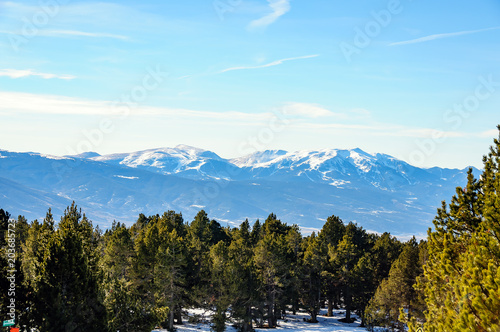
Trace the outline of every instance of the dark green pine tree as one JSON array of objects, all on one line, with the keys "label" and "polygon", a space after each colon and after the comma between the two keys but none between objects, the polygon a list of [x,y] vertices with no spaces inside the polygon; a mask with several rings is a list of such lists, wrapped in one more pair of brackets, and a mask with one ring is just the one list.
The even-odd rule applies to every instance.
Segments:
[{"label": "dark green pine tree", "polygon": [[154,280],[153,284],[157,310],[165,307],[168,311],[168,331],[174,331],[174,317],[176,320],[177,324],[182,324],[181,311],[185,303],[185,299],[187,294],[186,285],[187,250],[183,238],[179,237],[175,229],[165,235],[164,242],[158,247],[156,257],[156,263],[154,269]]},{"label": "dark green pine tree", "polygon": [[227,312],[231,302],[230,295],[230,287],[231,279],[229,267],[229,257],[227,244],[223,241],[220,241],[211,247],[209,256],[210,258],[211,282],[210,286],[211,290],[211,296],[210,303],[214,306],[215,312],[212,318],[212,323],[211,330],[218,332],[222,332],[226,330]]},{"label": "dark green pine tree", "polygon": [[279,306],[286,284],[286,280],[289,275],[289,259],[287,242],[286,237],[290,227],[278,220],[275,214],[270,214],[262,228],[263,235],[257,244],[254,251],[254,260],[258,278],[260,283],[259,291],[264,301],[265,310],[264,315],[267,319],[268,327],[273,328],[277,326],[277,321],[281,314],[281,309]]},{"label": "dark green pine tree", "polygon": [[374,295],[377,288],[383,279],[388,277],[391,266],[393,262],[397,258],[401,251],[401,243],[395,237],[391,237],[389,233],[385,233],[380,236],[369,234],[369,244],[374,243],[373,247],[369,250],[365,250],[362,257],[357,263],[354,270],[355,277],[354,280],[353,304],[362,320],[361,324],[363,327],[367,323],[365,317],[365,312],[370,300]]},{"label": "dark green pine tree", "polygon": [[[282,317],[286,316],[286,311],[290,308],[295,315],[299,308],[300,300],[300,285],[302,269],[301,264],[303,253],[303,238],[300,229],[297,225],[292,225],[289,229],[286,236],[287,250],[288,253],[287,258],[289,262],[287,277],[284,287],[284,295],[280,302],[280,306],[282,313]],[[321,271],[321,264],[319,268]]]},{"label": "dark green pine tree", "polygon": [[144,318],[141,314],[141,309],[138,304],[138,297],[133,290],[132,286],[133,284],[132,264],[135,259],[134,243],[132,238],[131,231],[123,224],[114,222],[111,228],[105,232],[103,239],[102,248],[103,254],[100,263],[100,265],[104,273],[104,279],[103,286],[105,293],[105,298],[104,303],[107,310],[107,322],[109,330],[118,331],[130,331],[139,330],[144,327]]},{"label": "dark green pine tree", "polygon": [[414,237],[404,245],[403,250],[396,261],[392,265],[388,278],[382,281],[375,294],[371,300],[365,316],[371,325],[382,325],[390,328],[394,330],[395,326],[402,330],[403,326],[398,320],[400,315],[400,309],[404,309],[406,317],[421,316],[421,311],[420,297],[414,287],[417,277],[422,273],[422,269],[419,245]]},{"label": "dark green pine tree", "polygon": [[22,265],[24,254],[25,243],[26,243],[30,227],[25,217],[19,215],[14,224],[15,236],[14,248],[15,248],[15,257],[14,268],[9,260],[8,269],[11,270],[15,270],[15,290],[16,312],[16,325],[21,326],[29,326],[30,320],[30,308],[32,301],[32,294],[28,285],[28,279],[22,267]]},{"label": "dark green pine tree", "polygon": [[135,258],[133,262],[132,281],[132,287],[140,301],[138,305],[141,311],[142,320],[145,324],[142,329],[150,328],[156,325],[166,325],[169,330],[174,330],[173,323],[182,324],[181,309],[188,302],[187,293],[188,256],[186,239],[177,234],[187,234],[182,216],[170,211],[161,216],[157,215],[146,218],[140,216],[136,224],[132,227],[132,231],[136,233],[134,244],[135,248]]},{"label": "dark green pine tree", "polygon": [[10,319],[7,315],[7,307],[10,303],[10,298],[8,295],[8,291],[10,287],[10,282],[8,278],[9,274],[7,271],[11,269],[10,266],[10,262],[8,262],[7,251],[8,247],[7,236],[10,214],[2,209],[0,209],[0,293],[0,311],[1,317],[5,317],[5,319]]},{"label": "dark green pine tree", "polygon": [[74,203],[65,211],[57,230],[49,240],[46,254],[40,268],[41,272],[36,301],[37,309],[42,315],[43,320],[39,322],[41,330],[50,331],[78,331],[101,330],[106,328],[106,314],[99,289],[102,278],[97,262],[98,254],[96,250],[97,244],[96,235],[91,223],[77,208]]},{"label": "dark green pine tree", "polygon": [[42,265],[49,254],[48,249],[49,243],[55,235],[55,230],[53,217],[50,208],[41,224],[36,220],[31,223],[26,236],[26,240],[22,248],[22,257],[21,268],[25,277],[24,286],[27,290],[28,300],[28,310],[26,310],[27,326],[39,327],[43,319],[44,314],[37,305],[38,293],[43,275]]},{"label": "dark green pine tree", "polygon": [[212,243],[212,231],[211,222],[204,210],[201,210],[190,224],[187,231],[187,243],[189,260],[187,264],[188,268],[187,281],[187,288],[190,289],[190,297],[189,304],[206,309],[210,301],[210,277],[209,254]]},{"label": "dark green pine tree", "polygon": [[320,310],[321,292],[321,274],[323,259],[321,256],[320,248],[321,244],[314,232],[303,241],[303,255],[301,263],[300,278],[300,298],[303,306],[311,316],[309,322],[314,323],[318,323],[317,316]]},{"label": "dark green pine tree", "polygon": [[254,224],[252,228],[251,235],[251,242],[254,247],[258,242],[260,239],[262,235],[262,226],[259,220],[260,219],[257,219]]},{"label": "dark green pine tree", "polygon": [[333,309],[338,308],[340,304],[341,292],[340,282],[337,276],[337,272],[335,264],[329,260],[328,252],[330,247],[336,247],[343,237],[345,233],[345,226],[340,218],[334,215],[328,217],[318,236],[321,245],[320,250],[320,254],[323,259],[322,262],[322,270],[321,274],[322,280],[322,288],[327,300],[328,304],[327,316],[333,316]]},{"label": "dark green pine tree", "polygon": [[344,320],[352,323],[351,312],[355,307],[353,301],[353,296],[355,296],[356,287],[356,266],[359,260],[363,255],[364,252],[371,249],[368,236],[365,230],[353,223],[349,223],[346,227],[344,236],[337,246],[329,246],[329,262],[333,264],[335,273],[334,277],[341,287],[343,296],[344,304],[346,311],[346,316]]},{"label": "dark green pine tree", "polygon": [[229,291],[231,299],[232,315],[236,322],[238,329],[243,332],[248,332],[253,331],[252,320],[254,316],[253,308],[259,302],[258,294],[256,290],[258,287],[256,271],[253,258],[253,245],[249,222],[247,220],[241,224],[239,229],[235,230],[232,234],[232,240],[228,249],[228,266],[227,264],[229,287]]}]

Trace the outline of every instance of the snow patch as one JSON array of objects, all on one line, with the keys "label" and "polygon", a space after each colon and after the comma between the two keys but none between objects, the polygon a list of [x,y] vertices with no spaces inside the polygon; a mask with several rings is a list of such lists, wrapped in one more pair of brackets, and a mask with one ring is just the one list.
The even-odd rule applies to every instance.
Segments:
[{"label": "snow patch", "polygon": [[120,178],[133,180],[135,179],[139,179],[139,177],[129,176],[118,175],[114,175],[114,177],[116,177]]},{"label": "snow patch", "polygon": [[340,180],[335,180],[332,182],[328,184],[330,185],[341,188],[343,185],[351,183],[350,181]]},{"label": "snow patch", "polygon": [[[345,310],[335,310],[332,317],[325,317],[326,309],[322,309],[317,318],[319,323],[309,323],[305,321],[311,317],[306,313],[300,310],[296,315],[288,315],[282,320],[278,320],[278,326],[275,330],[280,330],[294,332],[321,332],[325,331],[338,332],[367,332],[366,328],[360,327],[360,318],[352,312],[352,317],[356,318],[355,322],[350,324],[341,322],[338,320],[345,317]],[[210,320],[213,312],[209,311],[193,309],[188,309],[185,321],[189,321],[181,325],[176,325],[176,330],[180,332],[195,331],[206,332],[210,331]],[[226,322],[226,331],[231,332],[236,331],[231,322]],[[254,327],[256,332],[268,332],[270,329]],[[157,328],[151,332],[166,332],[166,329]],[[375,328],[375,331],[379,331],[379,328]],[[196,322],[188,322],[190,321],[198,321]]]}]

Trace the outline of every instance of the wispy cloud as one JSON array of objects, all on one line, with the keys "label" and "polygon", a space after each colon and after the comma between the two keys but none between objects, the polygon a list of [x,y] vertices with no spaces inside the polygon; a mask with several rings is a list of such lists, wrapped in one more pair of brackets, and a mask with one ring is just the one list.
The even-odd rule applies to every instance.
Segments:
[{"label": "wispy cloud", "polygon": [[288,12],[291,8],[290,4],[290,0],[268,0],[270,6],[273,12],[265,16],[251,22],[248,26],[249,29],[253,29],[264,28],[273,23],[280,17]]},{"label": "wispy cloud", "polygon": [[74,79],[77,77],[70,75],[57,75],[57,74],[37,72],[30,69],[23,70],[11,69],[0,69],[0,77],[9,77],[14,79],[33,76],[40,77],[44,79],[58,79],[69,80]]},{"label": "wispy cloud", "polygon": [[[39,30],[37,33],[38,36],[57,37],[78,37],[101,38],[109,38],[122,40],[126,40],[130,39],[126,36],[106,33],[101,33],[89,32],[74,30]],[[0,30],[1,35],[2,34],[19,35],[23,35],[23,32],[20,31],[16,32],[17,31]]]},{"label": "wispy cloud", "polygon": [[372,123],[368,124],[348,123],[314,123],[302,121],[295,123],[296,126],[318,131],[319,130],[362,130],[372,136],[394,137],[407,138],[431,138],[435,137],[446,138],[459,138],[466,137],[468,134],[454,131],[443,131],[430,128],[418,128],[402,125],[387,123]]},{"label": "wispy cloud", "polygon": [[316,104],[302,103],[295,102],[293,103],[286,103],[282,108],[283,113],[286,115],[292,115],[309,118],[315,118],[333,116],[342,116],[341,114],[337,114],[328,110],[321,106]]},{"label": "wispy cloud", "polygon": [[278,65],[282,64],[287,61],[288,61],[311,58],[317,57],[320,55],[318,54],[314,55],[309,55],[297,57],[287,58],[274,61],[263,65],[253,66],[245,66],[231,67],[218,72],[216,73],[218,74],[236,70],[257,69],[269,67]]},{"label": "wispy cloud", "polygon": [[164,116],[173,119],[184,119],[188,120],[197,119],[217,121],[233,121],[236,123],[249,124],[265,124],[273,113],[246,113],[233,111],[225,112],[217,112],[175,108],[146,106],[138,104],[131,108],[129,104],[116,101],[93,100],[61,96],[15,92],[0,92],[0,112],[10,112],[36,114],[50,114],[116,116],[121,117],[125,114],[129,114],[132,116]]},{"label": "wispy cloud", "polygon": [[430,41],[438,39],[454,37],[464,35],[471,34],[488,31],[492,30],[496,30],[500,29],[500,27],[492,27],[490,28],[464,31],[448,33],[436,34],[431,35],[410,40],[397,42],[389,44],[389,46],[394,46],[412,44]]},{"label": "wispy cloud", "polygon": [[47,30],[43,31],[40,31],[40,35],[51,36],[77,36],[81,37],[104,38],[110,38],[123,40],[127,40],[130,39],[126,36],[106,33],[98,33],[88,32],[73,30]]},{"label": "wispy cloud", "polygon": [[480,134],[476,135],[482,138],[494,138],[498,137],[499,131],[497,129],[493,129],[493,130],[484,131],[479,133]]}]

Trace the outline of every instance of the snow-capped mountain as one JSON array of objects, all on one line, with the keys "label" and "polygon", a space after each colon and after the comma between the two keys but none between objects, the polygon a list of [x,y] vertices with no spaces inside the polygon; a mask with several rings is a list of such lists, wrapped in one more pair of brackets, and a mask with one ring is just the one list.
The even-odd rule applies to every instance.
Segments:
[{"label": "snow-capped mountain", "polygon": [[269,151],[261,152],[248,156],[231,160],[231,162],[245,169],[252,177],[263,178],[271,177],[278,180],[297,181],[301,180],[327,184],[341,188],[357,188],[361,185],[369,185],[386,190],[394,190],[402,186],[428,180],[428,173],[390,156],[381,154],[372,155],[359,149],[347,150],[330,149],[317,151],[302,151],[289,153],[282,151]]},{"label": "snow-capped mountain", "polygon": [[202,208],[219,221],[239,224],[245,219],[265,219],[272,211],[285,222],[298,224],[305,230],[320,229],[326,217],[336,214],[346,221],[355,221],[369,230],[380,232],[388,231],[396,235],[411,234],[425,234],[442,199],[449,200],[456,187],[465,184],[466,170],[433,168],[421,169],[385,154],[369,154],[359,149],[347,150],[332,149],[328,150],[288,152],[280,150],[264,151],[233,159],[225,159],[210,151],[182,145],[172,148],[162,148],[128,153],[105,155],[87,153],[76,156],[56,157],[33,153],[17,153],[0,150],[0,206],[15,215],[22,214],[31,219],[43,217],[50,206],[58,216],[73,199],[93,221],[105,227],[114,220],[132,223],[140,213],[157,214],[171,209],[182,212],[188,221]]},{"label": "snow-capped mountain", "polygon": [[188,178],[201,179],[227,179],[226,173],[228,167],[232,169],[236,168],[213,152],[185,145],[179,145],[174,148],[163,148],[141,151],[130,153],[114,154],[102,156],[93,156],[87,159],[118,165],[141,169],[145,169],[163,174],[173,174]]}]

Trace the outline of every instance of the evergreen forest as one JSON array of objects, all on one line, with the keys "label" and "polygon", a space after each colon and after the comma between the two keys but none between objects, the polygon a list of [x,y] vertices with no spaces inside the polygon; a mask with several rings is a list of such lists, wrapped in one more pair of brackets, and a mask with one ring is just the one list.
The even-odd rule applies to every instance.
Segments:
[{"label": "evergreen forest", "polygon": [[73,203],[57,222],[49,209],[44,220],[27,221],[22,215],[15,218],[15,240],[9,231],[12,215],[0,208],[0,289],[1,317],[8,317],[11,298],[8,291],[12,280],[8,278],[15,271],[15,309],[16,325],[46,331],[147,331],[159,326],[172,331],[183,322],[183,311],[189,308],[203,308],[212,312],[211,329],[223,332],[230,321],[238,330],[247,332],[259,327],[275,328],[287,314],[305,310],[311,324],[317,324],[320,308],[327,308],[327,316],[340,307],[345,309],[344,322],[353,322],[353,313],[360,317],[359,324],[370,330],[377,325],[391,330],[428,331],[500,331],[500,139],[496,139],[483,161],[482,175],[476,179],[470,170],[467,181],[448,202],[443,201],[425,240],[410,239],[404,242],[388,233],[374,235],[353,222],[345,222],[335,215],[328,217],[320,231],[304,236],[297,225],[282,222],[273,212],[263,221],[242,221],[239,227],[224,226],[201,210],[193,220],[185,220],[180,212],[171,211],[149,216],[141,214],[131,226],[115,222],[109,229],[101,230]]}]

